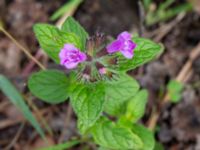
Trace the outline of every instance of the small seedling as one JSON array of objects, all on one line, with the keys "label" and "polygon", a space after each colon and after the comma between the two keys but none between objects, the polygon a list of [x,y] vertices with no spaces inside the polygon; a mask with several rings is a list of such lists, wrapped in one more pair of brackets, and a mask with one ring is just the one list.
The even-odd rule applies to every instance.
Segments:
[{"label": "small seedling", "polygon": [[181,93],[183,89],[183,84],[175,80],[172,80],[168,83],[167,88],[171,102],[176,103],[180,101],[181,99]]}]

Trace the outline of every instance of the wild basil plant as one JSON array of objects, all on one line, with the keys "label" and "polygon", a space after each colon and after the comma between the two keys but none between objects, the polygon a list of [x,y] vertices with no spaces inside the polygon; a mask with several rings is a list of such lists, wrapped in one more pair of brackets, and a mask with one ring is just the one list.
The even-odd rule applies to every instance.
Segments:
[{"label": "wild basil plant", "polygon": [[126,31],[120,33],[116,39],[112,40],[100,33],[90,37],[80,24],[71,17],[68,17],[64,23],[61,29],[51,25],[45,24],[35,24],[34,31],[41,47],[54,62],[62,66],[64,71],[58,70],[46,70],[33,73],[28,82],[29,89],[35,96],[48,103],[57,104],[69,100],[78,119],[78,129],[82,135],[88,137],[103,149],[124,150],[130,149],[137,150],[152,150],[154,147],[154,134],[138,122],[144,114],[148,95],[146,89],[141,89],[137,81],[126,73],[131,70],[150,61],[162,52],[162,46],[148,39],[138,37],[134,37]]}]

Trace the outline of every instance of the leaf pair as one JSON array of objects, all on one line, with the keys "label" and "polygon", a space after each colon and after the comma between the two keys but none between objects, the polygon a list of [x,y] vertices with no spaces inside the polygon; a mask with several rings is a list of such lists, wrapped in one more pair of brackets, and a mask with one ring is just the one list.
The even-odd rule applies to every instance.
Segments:
[{"label": "leaf pair", "polygon": [[[116,84],[117,86],[113,88],[109,87],[114,92],[109,92],[109,96],[120,96],[115,99],[120,98],[115,102],[113,98],[112,101],[106,101],[105,108],[107,108],[107,104],[110,104],[106,110],[106,112],[118,112],[113,114],[120,118],[119,119],[116,124],[102,117],[94,126],[91,131],[96,142],[103,147],[111,149],[128,150],[128,149],[139,150],[153,150],[155,142],[153,133],[144,127],[135,123],[144,115],[148,94],[146,90],[137,91],[140,89],[136,81],[127,76],[124,76],[119,79],[124,82],[116,81],[113,84],[113,86],[117,82],[122,84]],[[128,91],[122,93],[123,89]],[[123,83],[127,86],[124,88]],[[122,101],[119,101],[121,97]],[[131,97],[126,100],[129,96]],[[129,87],[128,85],[133,85]],[[114,89],[117,88],[117,90]]]},{"label": "leaf pair", "polygon": [[93,125],[95,122],[99,117],[103,109],[103,105],[105,100],[105,94],[104,85],[100,84],[88,84],[84,85],[75,81],[72,79],[75,76],[71,75],[73,77],[71,78],[59,71],[53,70],[49,70],[47,71],[41,71],[37,73],[34,73],[29,79],[28,86],[32,93],[46,102],[54,104],[57,103],[63,102],[69,98],[67,97],[70,97],[71,103],[75,112],[77,115],[80,123],[84,130],[84,131]]},{"label": "leaf pair", "polygon": [[127,127],[124,125],[117,124],[110,121],[104,118],[101,118],[95,125],[92,129],[92,134],[96,142],[97,143],[103,147],[110,149],[125,150],[130,150],[128,149],[137,150],[153,150],[155,143],[153,133],[144,127],[140,125],[137,125],[135,124],[130,127]]},{"label": "leaf pair", "polygon": [[123,107],[125,103],[126,102],[136,94],[136,93],[139,89],[139,85],[136,80],[125,74],[120,74],[120,75],[105,83],[106,93],[106,99],[105,110],[108,114],[113,115],[120,115],[122,111],[126,108]]},{"label": "leaf pair", "polygon": [[117,77],[105,83],[100,82],[93,84],[83,84],[79,83],[73,79],[74,75],[72,73],[71,78],[63,73],[59,71],[53,70],[46,71],[41,71],[32,75],[29,79],[28,85],[30,90],[33,94],[46,102],[53,103],[58,103],[63,102],[70,97],[71,102],[74,109],[78,117],[80,124],[84,131],[93,125],[97,119],[98,119],[104,109],[108,114],[116,115],[114,114],[120,114],[122,109],[125,105],[124,104],[133,97],[139,89],[139,85],[134,79],[127,75],[121,74]]},{"label": "leaf pair", "polygon": [[99,120],[92,129],[92,133],[95,140],[98,144],[104,147],[112,149],[124,149],[122,150],[131,149],[138,149],[142,148],[142,142],[139,137],[131,132],[131,130],[121,126],[119,126],[112,122],[104,118],[103,118]]},{"label": "leaf pair", "polygon": [[127,119],[133,121],[131,122],[136,122],[144,115],[146,103],[147,102],[148,94],[146,90],[143,90],[139,91],[139,85],[136,80],[125,74],[121,74],[120,76],[113,80],[108,82],[105,84],[106,92],[106,96],[105,109],[104,107],[105,112],[109,114],[109,115],[118,116],[125,115]]}]

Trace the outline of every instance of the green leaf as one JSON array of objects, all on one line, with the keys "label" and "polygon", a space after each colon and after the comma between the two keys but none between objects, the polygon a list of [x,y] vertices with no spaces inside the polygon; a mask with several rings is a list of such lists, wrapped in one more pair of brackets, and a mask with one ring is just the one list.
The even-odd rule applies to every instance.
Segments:
[{"label": "green leaf", "polygon": [[33,73],[28,82],[28,86],[31,92],[37,97],[46,102],[51,103],[59,103],[65,101],[69,96],[68,88],[70,85],[70,83],[66,75],[62,72],[54,70],[45,70],[47,71],[42,71],[35,73]]},{"label": "green leaf", "polygon": [[99,147],[98,150],[112,150],[107,148],[101,147]]},{"label": "green leaf", "polygon": [[131,59],[127,59],[123,57],[125,56],[119,56],[118,65],[119,65],[118,70],[121,71],[126,71],[134,69],[137,67],[142,65],[150,61],[160,54],[163,50],[163,46],[152,41],[148,39],[136,37],[134,37],[133,40],[137,45],[137,46],[134,51],[134,57]]},{"label": "green leaf", "polygon": [[143,144],[140,138],[131,131],[130,129],[117,125],[114,123],[110,121],[103,118],[103,119],[101,118],[94,126],[91,130],[93,136],[96,143],[103,147],[113,149],[120,150],[118,149],[123,150],[132,149],[137,150],[141,149],[143,146]]},{"label": "green leaf", "polygon": [[69,141],[65,143],[60,144],[45,148],[41,148],[37,150],[66,150],[80,143],[80,141],[76,140],[72,140],[74,141]]},{"label": "green leaf", "polygon": [[144,144],[142,149],[140,150],[153,150],[154,148],[155,143],[154,134],[146,128],[144,126],[136,124],[134,124],[132,128],[133,133],[139,136],[143,143]]},{"label": "green leaf", "polygon": [[168,83],[167,88],[171,102],[176,103],[180,101],[181,99],[181,92],[183,89],[183,84],[175,80],[172,80]]},{"label": "green leaf", "polygon": [[152,2],[152,0],[143,0],[143,4],[146,10],[148,10]]},{"label": "green leaf", "polygon": [[8,79],[5,76],[1,75],[0,76],[0,88],[4,94],[8,97],[13,104],[21,111],[24,116],[32,125],[40,135],[41,137],[45,139],[45,135],[43,130],[40,126],[40,125],[36,119],[33,115],[28,106],[25,102],[25,101],[21,95]]},{"label": "green leaf", "polygon": [[176,1],[174,0],[166,0],[166,1],[160,4],[158,10],[160,11],[164,11],[166,9]]},{"label": "green leaf", "polygon": [[54,21],[60,17],[65,13],[69,12],[70,13],[71,12],[82,3],[80,2],[83,2],[83,0],[70,0],[69,2],[68,0],[66,4],[65,4],[56,11],[50,18],[53,22]]},{"label": "green leaf", "polygon": [[126,113],[125,115],[127,119],[133,122],[137,122],[144,114],[145,112],[145,108],[147,101],[148,96],[148,92],[146,90],[142,90],[138,92],[135,97],[132,98],[127,104],[127,108]]},{"label": "green leaf", "polygon": [[153,150],[165,150],[164,146],[160,143],[158,142],[156,142]]},{"label": "green leaf", "polygon": [[94,124],[100,116],[103,110],[103,107],[105,99],[105,94],[104,87],[103,85],[99,83],[100,84],[91,84],[87,85],[77,84],[72,93],[72,95],[70,99],[74,110],[78,117],[79,124],[79,128],[80,128],[82,133],[83,133],[92,126],[94,125]]},{"label": "green leaf", "polygon": [[88,38],[88,34],[82,26],[74,19],[72,18],[74,17],[68,17],[62,26],[62,30],[66,32],[71,32],[75,34],[79,37],[80,37],[81,43],[81,48],[84,52],[85,51],[86,39]]},{"label": "green leaf", "polygon": [[108,114],[115,115],[120,115],[125,109],[125,102],[131,98],[136,94],[139,89],[139,85],[138,85],[137,81],[128,75],[124,74],[120,74],[118,77],[114,78],[106,83],[106,97],[105,110]]},{"label": "green leaf", "polygon": [[58,56],[60,51],[64,46],[64,44],[69,43],[74,45],[78,48],[81,48],[81,43],[79,37],[77,37],[74,33],[66,32],[68,33],[59,30],[59,29],[54,26],[46,24],[37,24],[35,25],[34,26],[34,31],[41,47],[48,55],[51,58],[57,63],[60,63],[59,58]]}]

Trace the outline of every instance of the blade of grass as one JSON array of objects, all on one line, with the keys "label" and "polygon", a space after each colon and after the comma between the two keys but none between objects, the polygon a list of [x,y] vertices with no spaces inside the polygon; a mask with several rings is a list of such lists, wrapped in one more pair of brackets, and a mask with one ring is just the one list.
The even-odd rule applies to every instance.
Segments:
[{"label": "blade of grass", "polygon": [[163,16],[162,20],[167,20],[172,17],[176,16],[176,15],[181,13],[182,12],[187,12],[192,10],[193,8],[191,4],[189,3],[184,3],[186,4],[182,4],[173,8],[170,9],[165,12],[165,15],[161,15]]},{"label": "blade of grass", "polygon": [[23,95],[24,99],[33,111],[35,115],[39,122],[41,122],[41,127],[43,124],[43,126],[49,134],[53,137],[53,131],[52,130],[43,116],[37,106],[33,103],[32,99],[29,99],[28,95]]},{"label": "blade of grass", "polygon": [[37,150],[66,150],[80,143],[80,141],[78,140],[75,140],[71,141],[64,143],[49,147],[45,148],[41,148]]},{"label": "blade of grass", "polygon": [[175,2],[175,0],[168,0],[160,4],[159,8],[157,9],[161,10],[164,10],[168,8],[169,6]]},{"label": "blade of grass", "polygon": [[65,4],[54,13],[50,18],[50,20],[54,21],[60,17],[65,13],[68,11],[70,11],[79,5],[83,0],[71,0]]},{"label": "blade of grass", "polygon": [[43,130],[40,126],[36,119],[32,113],[29,108],[26,104],[25,101],[21,95],[12,84],[5,76],[1,75],[0,76],[0,88],[2,91],[10,100],[22,113],[24,116],[32,125],[44,140],[45,138],[45,134]]},{"label": "blade of grass", "polygon": [[[167,9],[166,10],[162,8],[163,9],[159,8],[156,12],[151,12],[147,13],[147,15],[145,19],[146,20],[146,24],[149,26],[150,26],[157,23],[164,21],[166,21],[171,18],[181,13],[186,12],[184,13],[191,11],[193,8],[191,4],[189,3],[183,3],[185,4],[181,4],[175,7]],[[171,0],[172,3],[173,0]],[[161,7],[160,5],[159,7]]]}]

